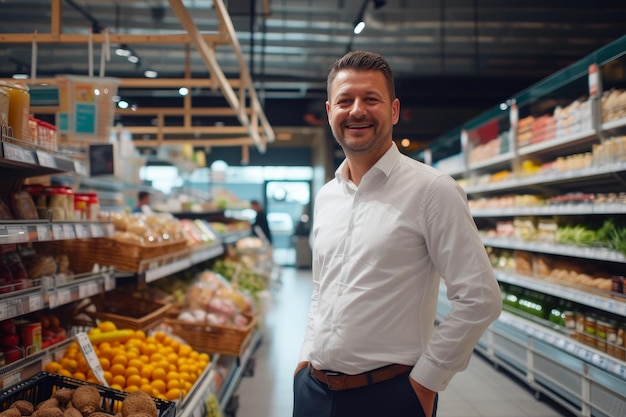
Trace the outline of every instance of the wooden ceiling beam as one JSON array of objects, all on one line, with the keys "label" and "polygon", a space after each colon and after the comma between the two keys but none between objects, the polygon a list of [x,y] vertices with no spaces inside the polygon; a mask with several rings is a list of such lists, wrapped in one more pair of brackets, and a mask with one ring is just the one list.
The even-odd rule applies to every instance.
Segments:
[{"label": "wooden ceiling beam", "polygon": [[213,139],[198,139],[191,141],[188,139],[164,139],[160,141],[154,140],[133,140],[133,144],[138,147],[157,147],[165,145],[175,145],[190,144],[193,146],[212,146],[219,147],[256,145],[250,137],[243,137],[241,138]]}]

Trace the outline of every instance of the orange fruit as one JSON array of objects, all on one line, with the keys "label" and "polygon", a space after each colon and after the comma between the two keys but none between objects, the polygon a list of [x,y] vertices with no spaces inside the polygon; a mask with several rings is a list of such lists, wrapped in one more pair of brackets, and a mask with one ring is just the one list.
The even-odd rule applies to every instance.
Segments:
[{"label": "orange fruit", "polygon": [[85,373],[77,371],[78,372],[74,372],[72,375],[73,378],[84,381],[87,380],[87,377]]},{"label": "orange fruit", "polygon": [[164,395],[167,391],[167,386],[164,380],[157,379],[156,380],[152,380],[150,383],[151,387],[156,391]]},{"label": "orange fruit", "polygon": [[149,384],[142,384],[139,389],[147,394],[151,396],[153,396],[154,391],[153,387]]},{"label": "orange fruit", "polygon": [[146,335],[144,331],[140,329],[136,330],[135,331],[133,337],[134,338],[144,341],[146,339]]},{"label": "orange fruit", "polygon": [[52,362],[47,363],[44,368],[45,371],[51,373],[57,373],[62,369],[62,365],[58,362],[54,361],[50,361]]},{"label": "orange fruit", "polygon": [[148,356],[150,356],[150,362],[152,363],[156,363],[165,359],[165,357],[159,353],[154,353]]},{"label": "orange fruit", "polygon": [[190,345],[187,345],[181,344],[178,351],[178,355],[184,357],[185,357],[189,356],[192,350],[193,350]]},{"label": "orange fruit", "polygon": [[166,333],[161,331],[156,331],[158,332],[154,332],[154,333],[152,336],[154,339],[160,342],[162,342],[166,336]]},{"label": "orange fruit", "polygon": [[158,349],[157,345],[153,343],[145,343],[141,345],[141,354],[150,357],[156,353],[157,353]]},{"label": "orange fruit", "polygon": [[135,375],[140,377],[140,372],[138,368],[134,367],[128,367],[125,369],[124,376],[127,378],[132,375]]},{"label": "orange fruit", "polygon": [[111,321],[103,321],[99,323],[97,327],[100,331],[104,333],[113,331],[117,330],[117,326]]},{"label": "orange fruit", "polygon": [[78,365],[76,360],[67,357],[63,357],[65,358],[62,358],[60,363],[63,368],[71,373],[75,373],[77,370]]},{"label": "orange fruit", "polygon": [[150,379],[152,376],[154,368],[150,365],[148,364],[144,364],[140,369],[140,374],[142,377]]},{"label": "orange fruit", "polygon": [[72,377],[72,373],[65,369],[60,369],[58,373],[59,375],[63,376]]},{"label": "orange fruit", "polygon": [[165,398],[170,401],[177,400],[179,399],[182,394],[182,391],[178,388],[171,388],[173,389],[169,389],[165,395]]},{"label": "orange fruit", "polygon": [[122,391],[123,391],[123,387],[119,384],[115,383],[111,383],[113,384],[110,384],[110,388],[115,390]]},{"label": "orange fruit", "polygon": [[152,380],[160,380],[165,381],[167,376],[167,375],[166,371],[162,368],[154,368],[152,375]]},{"label": "orange fruit", "polygon": [[112,382],[113,384],[117,384],[123,387],[126,385],[126,379],[123,374],[113,375]]},{"label": "orange fruit", "polygon": [[109,371],[104,371],[103,374],[105,381],[110,385],[112,382],[113,376],[111,372]]},{"label": "orange fruit", "polygon": [[129,367],[133,367],[139,369],[140,369],[145,365],[144,362],[137,358],[131,358],[133,359],[129,359],[128,364]]},{"label": "orange fruit", "polygon": [[118,363],[118,364],[112,364],[109,370],[110,371],[112,375],[122,375],[122,377],[125,373],[126,367],[125,369],[124,365]]},{"label": "orange fruit", "polygon": [[139,387],[135,385],[127,385],[124,389],[124,391],[131,393],[132,392],[139,391]]},{"label": "orange fruit", "polygon": [[138,387],[141,385],[142,381],[142,379],[140,375],[134,374],[132,375],[130,375],[126,376],[126,384],[129,385],[134,385]]},{"label": "orange fruit", "polygon": [[108,358],[104,357],[100,357],[99,360],[100,363],[103,370],[106,371],[110,369],[111,365],[110,361]]},{"label": "orange fruit", "polygon": [[178,380],[172,379],[174,380],[168,380],[166,385],[168,390],[168,391],[172,389],[182,389],[184,385]]},{"label": "orange fruit", "polygon": [[116,355],[111,359],[111,363],[112,365],[116,364],[120,364],[124,366],[124,367],[128,365],[128,361],[127,357],[123,354],[122,355],[121,353]]},{"label": "orange fruit", "polygon": [[112,348],[107,343],[107,346],[101,346],[98,351],[98,357],[101,358],[106,358],[110,360],[114,357],[114,352]]}]

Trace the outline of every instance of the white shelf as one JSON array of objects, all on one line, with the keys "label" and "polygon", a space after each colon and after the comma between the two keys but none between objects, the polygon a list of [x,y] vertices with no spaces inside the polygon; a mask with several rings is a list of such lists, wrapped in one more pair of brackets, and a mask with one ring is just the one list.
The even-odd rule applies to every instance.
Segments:
[{"label": "white shelf", "polygon": [[623,118],[614,120],[613,120],[603,123],[602,124],[602,130],[605,131],[626,126],[626,117]]},{"label": "white shelf", "polygon": [[564,215],[583,215],[606,214],[626,214],[626,204],[617,204],[619,203],[605,204],[581,203],[582,204],[560,205],[530,206],[526,207],[510,207],[498,208],[472,209],[472,217],[500,217],[521,216]]},{"label": "white shelf", "polygon": [[595,129],[588,129],[583,131],[568,135],[520,147],[518,150],[518,155],[528,155],[548,150],[552,150],[569,146],[591,140],[598,140],[597,134]]},{"label": "white shelf", "polygon": [[626,297],[622,300],[610,297],[608,291],[606,296],[591,293],[582,289],[572,288],[568,287],[557,282],[551,282],[518,274],[510,271],[494,270],[495,274],[498,281],[526,288],[573,302],[617,315],[626,316]]},{"label": "white shelf", "polygon": [[541,253],[560,255],[580,258],[622,263],[626,263],[626,256],[619,252],[610,249],[589,247],[583,247],[545,242],[524,241],[520,240],[504,238],[496,238],[482,237],[483,245],[487,246]]},{"label": "white shelf", "polygon": [[504,153],[488,159],[483,161],[468,164],[470,170],[475,170],[498,165],[508,162],[512,161],[514,157],[514,153],[511,151]]},{"label": "white shelf", "polygon": [[0,223],[0,244],[35,242],[62,240],[81,238],[95,238],[111,236],[116,232],[112,223],[102,222],[52,222],[45,220],[2,220]]}]

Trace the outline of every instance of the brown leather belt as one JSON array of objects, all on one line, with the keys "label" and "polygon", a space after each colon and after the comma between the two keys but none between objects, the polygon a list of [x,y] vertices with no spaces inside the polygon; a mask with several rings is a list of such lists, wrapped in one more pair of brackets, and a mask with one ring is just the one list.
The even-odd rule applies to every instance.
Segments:
[{"label": "brown leather belt", "polygon": [[363,387],[388,380],[411,371],[412,367],[407,365],[394,364],[359,374],[353,375],[349,375],[335,372],[318,370],[309,364],[309,368],[311,373],[316,379],[325,384],[332,390],[345,390]]}]

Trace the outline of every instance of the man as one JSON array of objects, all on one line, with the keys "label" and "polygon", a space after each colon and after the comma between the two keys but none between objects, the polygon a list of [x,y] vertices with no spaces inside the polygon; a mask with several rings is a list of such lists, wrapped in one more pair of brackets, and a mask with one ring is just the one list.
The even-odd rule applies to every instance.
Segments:
[{"label": "man", "polygon": [[272,244],[272,237],[268,222],[266,213],[258,200],[252,200],[250,203],[252,209],[256,212],[256,216],[252,227],[253,233],[256,236],[262,238],[255,229],[258,226],[261,230],[264,236],[267,240],[269,244]]},{"label": "man", "polygon": [[[467,204],[465,193],[452,178],[428,166],[401,154],[392,139],[392,129],[399,119],[400,105],[395,93],[392,71],[385,59],[375,53],[356,51],[347,54],[333,65],[328,76],[326,109],[330,126],[346,157],[335,173],[335,177],[320,190],[315,201],[312,233],[314,286],[306,331],[294,380],[294,417],[436,416],[437,391],[444,390],[454,374],[466,368],[474,347],[484,331],[501,313],[501,301],[499,288]],[[434,326],[438,294],[442,278],[453,310],[438,326]]]},{"label": "man", "polygon": [[150,206],[151,202],[151,194],[146,191],[139,191],[137,197],[137,202],[136,206],[132,210],[133,213],[144,213],[148,214],[152,211]]}]

